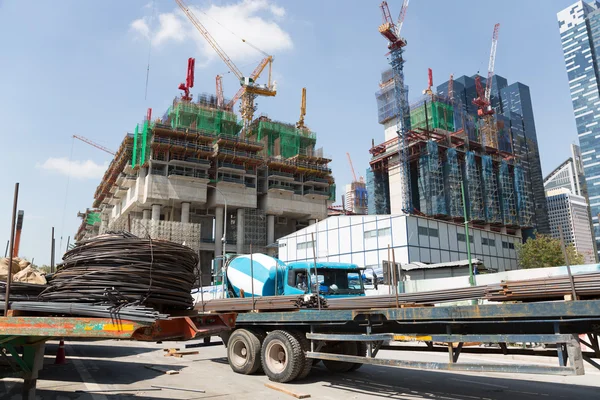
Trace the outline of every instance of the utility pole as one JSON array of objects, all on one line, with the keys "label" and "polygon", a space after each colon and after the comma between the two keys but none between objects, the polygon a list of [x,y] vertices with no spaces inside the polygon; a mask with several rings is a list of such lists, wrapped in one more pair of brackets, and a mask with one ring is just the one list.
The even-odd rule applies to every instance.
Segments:
[{"label": "utility pole", "polygon": [[464,185],[463,181],[461,181],[461,190],[463,206],[463,212],[465,232],[465,236],[467,251],[468,262],[469,268],[469,280],[470,286],[475,286],[475,282],[471,257],[470,244],[469,230],[468,225],[469,222],[467,216],[467,210],[465,198],[465,194]]}]

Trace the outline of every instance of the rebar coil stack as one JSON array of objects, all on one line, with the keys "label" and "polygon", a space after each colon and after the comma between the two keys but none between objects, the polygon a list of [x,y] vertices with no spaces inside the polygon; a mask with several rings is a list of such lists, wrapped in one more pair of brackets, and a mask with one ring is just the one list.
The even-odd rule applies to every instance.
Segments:
[{"label": "rebar coil stack", "polygon": [[195,272],[198,262],[198,256],[192,249],[176,243],[148,238],[140,238],[128,233],[119,232],[102,235],[88,240],[79,242],[76,247],[65,254],[62,262],[46,288],[38,297],[43,301],[60,302],[99,303],[116,305],[135,304],[148,306],[160,311],[191,308],[193,304],[191,293],[195,280]]}]

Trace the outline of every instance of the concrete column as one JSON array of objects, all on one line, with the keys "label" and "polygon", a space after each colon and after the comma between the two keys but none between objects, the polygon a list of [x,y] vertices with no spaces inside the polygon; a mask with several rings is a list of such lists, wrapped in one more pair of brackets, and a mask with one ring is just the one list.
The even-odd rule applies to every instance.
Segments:
[{"label": "concrete column", "polygon": [[213,235],[213,218],[209,217],[203,217],[201,221],[201,238],[204,239],[212,239]]},{"label": "concrete column", "polygon": [[275,216],[273,215],[267,215],[267,245],[273,244],[275,241]]},{"label": "concrete column", "polygon": [[149,220],[151,217],[151,210],[149,209],[144,209],[143,212],[143,217],[141,217],[145,220]]},{"label": "concrete column", "polygon": [[222,256],[223,250],[222,245],[222,241],[224,225],[224,211],[223,207],[216,207],[215,210],[215,257]]},{"label": "concrete column", "polygon": [[308,222],[309,225],[312,225],[316,223],[316,219],[309,219]]},{"label": "concrete column", "polygon": [[147,174],[147,168],[140,168],[138,171],[138,177],[141,178],[145,178]]},{"label": "concrete column", "polygon": [[245,236],[244,238],[245,230],[245,223],[244,219],[245,213],[245,209],[239,207],[237,210],[236,222],[237,234],[237,247],[236,252],[239,254],[243,254],[244,250]]},{"label": "concrete column", "polygon": [[152,220],[160,220],[161,206],[160,204],[153,204],[152,207]]},{"label": "concrete column", "polygon": [[189,217],[190,207],[190,203],[188,202],[183,202],[185,203],[181,203],[181,222],[185,223],[189,223]]}]

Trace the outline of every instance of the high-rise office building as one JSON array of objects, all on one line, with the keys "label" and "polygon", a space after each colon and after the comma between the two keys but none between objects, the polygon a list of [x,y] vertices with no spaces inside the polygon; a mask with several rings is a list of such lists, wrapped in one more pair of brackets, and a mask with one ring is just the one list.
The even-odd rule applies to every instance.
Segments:
[{"label": "high-rise office building", "polygon": [[581,149],[582,163],[588,190],[588,196],[594,228],[594,235],[597,247],[600,239],[600,228],[598,218],[600,211],[600,185],[596,185],[600,180],[600,78],[598,68],[597,54],[600,49],[600,3],[596,1],[590,2],[578,1],[557,14],[558,24],[566,67],[578,136]]},{"label": "high-rise office building", "polygon": [[[499,75],[494,75],[492,79],[491,98],[491,104],[495,111],[497,120],[503,127],[499,132],[498,142],[500,150],[514,153],[519,159],[524,171],[526,186],[534,213],[534,225],[539,233],[550,233],[547,205],[544,193],[543,178],[537,136],[529,87],[520,82],[516,82],[509,85],[507,79]],[[463,111],[471,119],[454,118],[457,128],[464,128],[474,140],[476,136],[477,107],[471,102],[477,95],[475,85],[476,74],[472,77],[464,76],[454,79],[453,88],[453,104],[459,104]],[[448,81],[436,87],[439,95],[448,96]],[[482,85],[486,85],[486,78],[480,77]]]},{"label": "high-rise office building", "polygon": [[571,147],[571,157],[554,169],[544,180],[544,187],[546,191],[558,188],[566,188],[573,194],[585,197],[587,197],[587,187],[583,171],[583,167],[581,153],[579,146],[572,144]]},{"label": "high-rise office building", "polygon": [[590,228],[588,214],[588,206],[584,197],[571,193],[569,189],[562,187],[552,189],[547,192],[547,201],[549,209],[549,217],[551,228],[551,236],[557,239],[561,239],[561,235],[566,245],[573,244],[577,251],[584,256],[585,263],[592,263],[596,262],[593,241]]}]

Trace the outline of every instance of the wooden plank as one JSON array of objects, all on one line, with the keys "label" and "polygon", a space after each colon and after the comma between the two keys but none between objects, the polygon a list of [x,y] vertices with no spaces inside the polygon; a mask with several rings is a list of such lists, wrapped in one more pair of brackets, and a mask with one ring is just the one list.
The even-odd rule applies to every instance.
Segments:
[{"label": "wooden plank", "polygon": [[272,383],[264,383],[265,387],[281,392],[296,398],[301,399],[310,398],[311,396],[310,394],[296,393],[289,390],[283,387],[271,384]]}]

